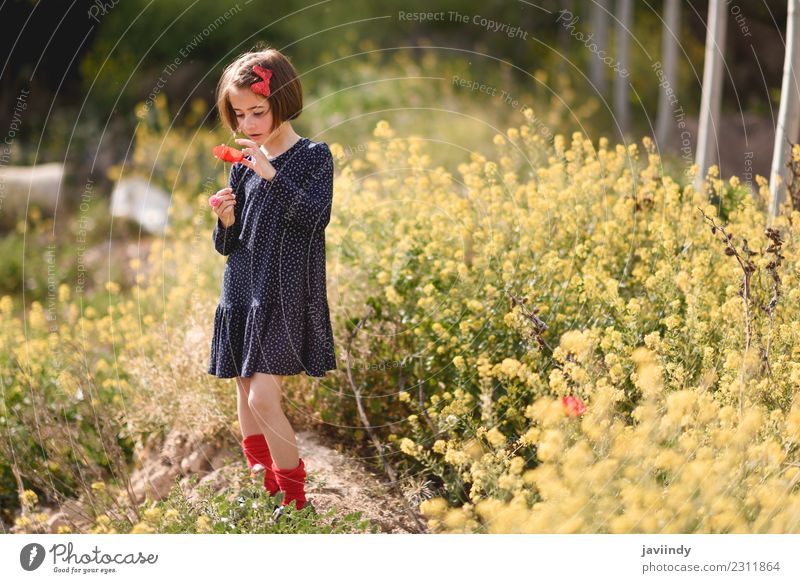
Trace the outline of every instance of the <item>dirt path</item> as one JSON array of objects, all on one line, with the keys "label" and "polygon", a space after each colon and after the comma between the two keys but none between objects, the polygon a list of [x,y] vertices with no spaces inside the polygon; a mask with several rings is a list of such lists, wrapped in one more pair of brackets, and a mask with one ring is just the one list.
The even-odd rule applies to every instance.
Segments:
[{"label": "dirt path", "polygon": [[[362,517],[375,522],[383,533],[427,533],[425,518],[409,506],[405,505],[401,496],[392,490],[387,480],[380,479],[359,461],[337,451],[325,443],[323,438],[312,430],[299,430],[296,434],[298,448],[307,468],[307,497],[321,514],[333,510],[337,518],[361,510]],[[184,460],[174,465],[185,470],[181,482],[189,498],[193,498],[195,493],[186,489],[191,473],[203,474],[197,486],[210,482],[215,492],[237,485],[242,468],[246,467],[246,461],[240,449],[208,450],[209,444],[202,443],[191,446],[187,439],[186,450],[193,450]],[[159,498],[168,490],[167,485],[173,479],[163,468],[165,459],[175,460],[181,456],[175,456],[176,441],[168,439],[166,445],[158,455],[151,455],[151,461],[145,464],[134,480],[134,490],[143,494],[146,484],[161,491]],[[159,468],[155,471],[151,471],[154,464]],[[158,476],[167,473],[162,481]]]},{"label": "dirt path", "polygon": [[[307,497],[321,514],[333,510],[336,518],[360,511],[363,519],[368,519],[377,525],[382,533],[427,533],[426,521],[410,504],[406,505],[401,495],[392,490],[387,480],[377,477],[359,460],[338,452],[313,430],[305,429],[296,432],[298,448],[307,468]],[[210,484],[214,493],[240,488],[242,479],[248,479],[246,460],[239,445],[209,441],[200,436],[172,430],[161,445],[149,444],[136,457],[138,464],[130,476],[131,492],[137,504],[142,504],[148,496],[151,500],[163,500],[177,481],[190,501],[200,495],[198,489],[201,485]],[[87,532],[91,527],[91,515],[83,500],[70,500],[59,508],[51,510],[47,527],[48,532],[57,532],[59,525],[67,525],[75,532]],[[189,482],[192,475],[200,476],[200,480],[193,488]]]},{"label": "dirt path", "polygon": [[411,533],[426,532],[426,520],[417,513],[421,531],[416,521],[408,513],[399,494],[394,493],[387,482],[380,481],[357,460],[349,458],[324,444],[316,434],[309,431],[298,431],[297,436],[298,448],[309,470],[308,480],[311,484],[307,490],[307,496],[319,511],[326,511],[336,507],[341,515],[362,510],[363,516],[379,524],[383,533]]}]

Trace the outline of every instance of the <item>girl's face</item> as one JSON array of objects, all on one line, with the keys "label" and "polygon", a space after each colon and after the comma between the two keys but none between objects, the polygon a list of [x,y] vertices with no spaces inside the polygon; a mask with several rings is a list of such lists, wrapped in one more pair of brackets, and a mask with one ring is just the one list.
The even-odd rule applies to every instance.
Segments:
[{"label": "girl's face", "polygon": [[248,88],[230,88],[229,95],[230,102],[236,116],[239,131],[243,133],[250,139],[261,145],[270,137],[273,118],[268,98],[254,92]]}]

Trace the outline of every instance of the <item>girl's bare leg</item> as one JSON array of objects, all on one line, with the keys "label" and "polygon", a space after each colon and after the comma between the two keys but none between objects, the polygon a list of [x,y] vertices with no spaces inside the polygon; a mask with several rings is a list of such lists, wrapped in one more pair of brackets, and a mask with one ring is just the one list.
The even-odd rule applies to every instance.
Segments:
[{"label": "girl's bare leg", "polygon": [[251,435],[263,433],[261,428],[253,414],[248,403],[251,378],[247,377],[236,377],[237,387],[237,408],[239,423],[243,438]]},{"label": "girl's bare leg", "polygon": [[295,433],[284,413],[281,406],[282,387],[281,382],[281,376],[255,372],[250,379],[248,402],[251,411],[266,438],[275,465],[280,469],[295,469],[299,463],[299,458]]}]

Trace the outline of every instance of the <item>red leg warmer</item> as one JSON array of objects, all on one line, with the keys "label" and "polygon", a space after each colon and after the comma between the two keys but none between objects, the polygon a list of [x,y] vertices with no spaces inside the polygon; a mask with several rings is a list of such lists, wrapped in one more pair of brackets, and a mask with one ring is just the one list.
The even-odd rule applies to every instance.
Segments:
[{"label": "red leg warmer", "polygon": [[273,496],[277,493],[279,486],[272,468],[273,464],[269,449],[268,444],[264,435],[260,433],[247,436],[243,439],[242,444],[243,451],[248,461],[249,466],[253,475],[262,469],[260,468],[253,469],[257,465],[263,466],[264,476],[264,488]]},{"label": "red leg warmer", "polygon": [[279,486],[285,493],[282,505],[285,506],[295,499],[297,509],[301,510],[306,503],[306,496],[304,488],[305,484],[306,473],[303,459],[299,457],[299,464],[293,469],[279,469],[273,462],[273,467]]}]

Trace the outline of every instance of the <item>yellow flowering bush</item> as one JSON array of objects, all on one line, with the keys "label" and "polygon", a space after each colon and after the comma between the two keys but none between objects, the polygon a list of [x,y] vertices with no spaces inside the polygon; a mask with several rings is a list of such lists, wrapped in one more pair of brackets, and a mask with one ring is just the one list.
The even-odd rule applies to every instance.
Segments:
[{"label": "yellow flowering bush", "polygon": [[[372,425],[389,421],[407,472],[433,477],[450,512],[435,504],[431,522],[448,533],[475,530],[706,532],[797,530],[795,464],[800,463],[791,424],[779,425],[797,407],[798,303],[796,237],[798,212],[788,207],[772,227],[783,235],[779,244],[766,226],[767,183],[757,180],[754,195],[738,180],[722,182],[717,167],[710,170],[701,193],[691,187],[694,168],[680,182],[666,174],[651,139],[625,148],[601,138],[596,145],[579,133],[554,136],[552,146],[525,124],[494,143],[501,166],[477,153],[458,166],[459,179],[430,160],[418,139],[394,137],[391,144],[370,144],[365,161],[340,168],[339,185],[344,213],[333,222],[328,241],[348,258],[338,279],[341,306],[367,306],[358,313],[364,330],[354,335],[348,355],[352,363],[394,360],[407,365],[371,375],[367,366],[352,369],[363,395],[394,384],[402,397],[367,400]],[[737,487],[705,496],[695,505],[675,506],[704,475],[726,469]],[[576,487],[576,467],[604,478],[608,489],[592,497]],[[765,492],[788,504],[780,515],[748,496],[760,479]],[[521,508],[536,509],[538,518],[519,524],[495,519],[502,508],[512,515]],[[711,503],[714,494],[734,511],[726,518],[691,520],[690,516],[721,514]],[[350,240],[350,224],[376,236],[369,247]],[[752,447],[735,449],[725,438],[750,431]],[[339,406],[336,419],[357,423],[354,404]],[[734,254],[755,264],[743,299],[744,272]],[[395,178],[391,169],[408,166],[430,170]],[[734,470],[740,462],[750,469],[740,476]],[[412,412],[417,422],[398,422]],[[640,484],[622,488],[632,476]],[[750,458],[765,460],[756,469]],[[608,506],[623,494],[623,504]],[[665,507],[660,517],[650,510]]]},{"label": "yellow flowering bush", "polygon": [[[787,418],[758,404],[751,405],[741,420],[732,406],[721,404],[706,391],[695,388],[670,393],[649,389],[632,414],[635,423],[629,423],[616,413],[623,393],[605,385],[581,419],[568,417],[558,401],[542,396],[527,408],[535,434],[522,447],[536,443],[537,463],[525,471],[522,457],[505,456],[506,469],[498,481],[504,495],[479,496],[471,493],[471,504],[452,509],[442,497],[421,507],[436,532],[463,532],[462,525],[452,528],[444,518],[451,512],[461,513],[474,532],[563,533],[774,533],[797,532],[800,524],[800,467],[795,460],[800,434],[800,398],[796,399]],[[658,384],[658,366],[648,360],[639,366],[640,373],[656,373],[651,378]]]}]

